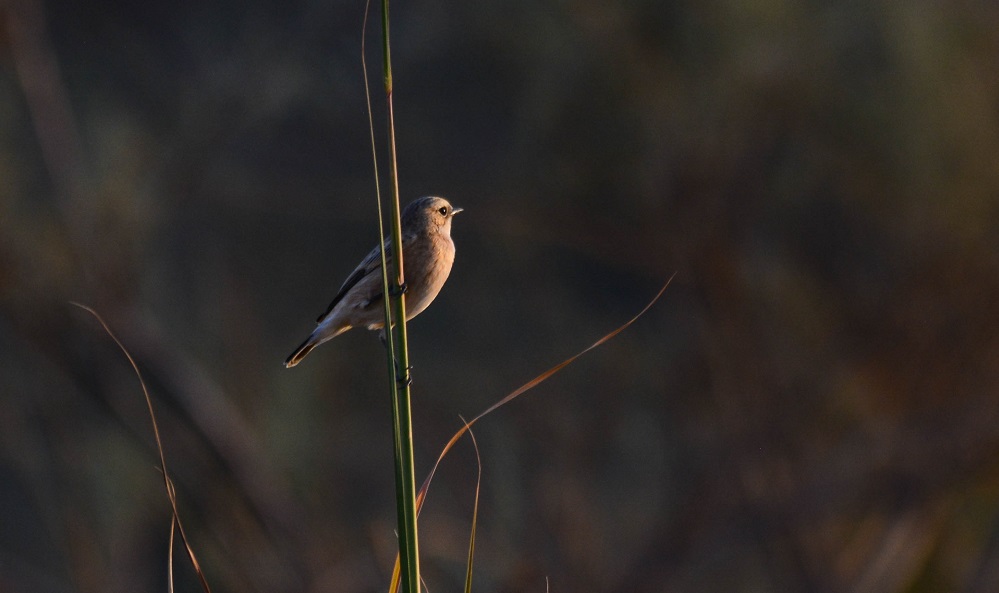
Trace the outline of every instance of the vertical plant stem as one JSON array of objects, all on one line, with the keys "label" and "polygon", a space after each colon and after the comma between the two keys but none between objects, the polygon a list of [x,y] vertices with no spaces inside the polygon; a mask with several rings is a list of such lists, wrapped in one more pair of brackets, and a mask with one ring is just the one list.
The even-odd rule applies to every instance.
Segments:
[{"label": "vertical plant stem", "polygon": [[401,214],[394,125],[393,92],[389,34],[389,11],[388,0],[382,0],[383,69],[387,108],[389,141],[389,168],[392,197],[392,216],[393,282],[389,283],[388,270],[384,270],[383,284],[387,287],[394,325],[386,330],[388,342],[392,390],[393,432],[394,436],[398,525],[402,585],[404,593],[418,593],[420,584],[419,558],[411,417],[410,376],[405,308],[405,284],[401,224]]}]

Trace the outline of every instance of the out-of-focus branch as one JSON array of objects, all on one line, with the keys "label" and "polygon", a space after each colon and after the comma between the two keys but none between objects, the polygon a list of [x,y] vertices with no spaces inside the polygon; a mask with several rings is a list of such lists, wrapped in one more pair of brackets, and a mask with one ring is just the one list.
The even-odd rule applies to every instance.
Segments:
[{"label": "out-of-focus branch", "polygon": [[83,163],[80,136],[62,78],[58,60],[46,28],[44,11],[41,0],[10,0],[6,5],[6,25],[13,61],[39,143],[46,166],[58,190],[65,216],[75,209],[74,204],[81,198],[83,179]]}]

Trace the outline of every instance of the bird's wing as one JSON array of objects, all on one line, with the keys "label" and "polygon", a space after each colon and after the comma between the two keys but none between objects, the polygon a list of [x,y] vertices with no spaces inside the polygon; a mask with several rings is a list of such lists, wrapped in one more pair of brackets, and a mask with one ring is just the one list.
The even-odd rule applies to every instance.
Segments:
[{"label": "bird's wing", "polygon": [[[321,323],[332,311],[348,292],[364,278],[374,272],[378,272],[381,267],[381,261],[380,250],[377,245],[362,261],[347,278],[330,304],[325,312],[318,317],[317,323]],[[385,240],[387,261],[391,262],[391,240]],[[380,290],[375,294],[370,295],[367,300],[372,302],[378,300],[382,295]]]}]

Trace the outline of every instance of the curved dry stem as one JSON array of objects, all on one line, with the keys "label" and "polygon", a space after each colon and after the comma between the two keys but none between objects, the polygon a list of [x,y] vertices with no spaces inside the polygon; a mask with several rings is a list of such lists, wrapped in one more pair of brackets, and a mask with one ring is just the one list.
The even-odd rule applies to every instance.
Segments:
[{"label": "curved dry stem", "polygon": [[661,298],[675,276],[675,272],[645,307],[628,321],[602,337],[586,348],[565,360],[545,371],[504,397],[476,416],[455,433],[445,446],[419,491],[417,497],[417,513],[421,510],[427,491],[442,460],[460,439],[476,422],[535,387],[577,360],[584,355],[607,342],[629,327],[645,314]]},{"label": "curved dry stem", "polygon": [[211,593],[211,589],[198,560],[185,532],[178,510],[175,488],[167,470],[164,450],[153,405],[149,391],[137,364],[130,353],[120,341],[100,315],[93,309],[80,303],[71,301],[70,304],[85,310],[95,317],[107,334],[115,343],[127,359],[138,379],[144,395],[154,434],[165,489],[171,506],[172,516],[168,565],[169,572],[168,577],[170,590],[173,591],[173,563],[172,559],[174,534],[174,524],[179,532],[187,554],[205,592]]}]

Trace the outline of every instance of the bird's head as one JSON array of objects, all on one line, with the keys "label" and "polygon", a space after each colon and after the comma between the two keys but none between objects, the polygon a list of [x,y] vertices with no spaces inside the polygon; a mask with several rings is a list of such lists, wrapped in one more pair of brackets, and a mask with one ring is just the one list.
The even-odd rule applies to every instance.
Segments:
[{"label": "bird's head", "polygon": [[403,229],[415,231],[421,229],[428,231],[436,230],[450,235],[451,221],[454,215],[462,211],[462,208],[454,207],[444,198],[432,196],[417,199],[406,206],[401,215]]}]

